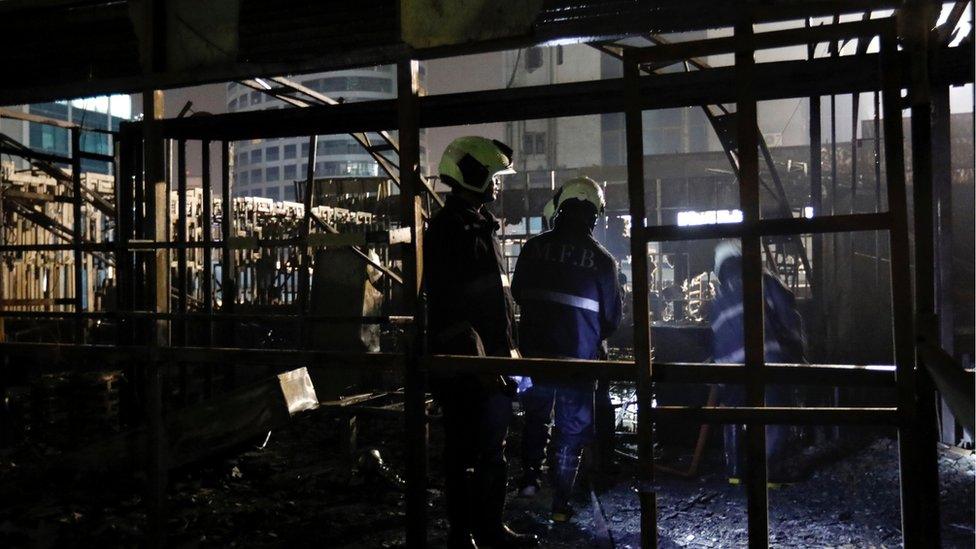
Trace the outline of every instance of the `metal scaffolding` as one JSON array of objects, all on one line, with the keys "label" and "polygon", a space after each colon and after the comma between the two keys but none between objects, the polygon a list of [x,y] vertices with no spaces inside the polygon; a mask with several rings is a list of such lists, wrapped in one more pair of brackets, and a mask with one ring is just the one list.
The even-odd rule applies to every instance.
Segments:
[{"label": "metal scaffolding", "polygon": [[[323,97],[303,102],[295,109],[171,119],[162,118],[161,92],[145,89],[145,121],[122,126],[115,157],[98,156],[117,165],[115,209],[117,219],[111,242],[84,242],[80,224],[83,203],[78,128],[72,128],[72,156],[63,160],[72,165],[73,224],[70,243],[56,247],[74,252],[74,288],[82,288],[81,254],[97,251],[114,254],[118,275],[118,337],[112,346],[85,341],[86,320],[92,317],[77,294],[69,317],[77,327],[74,343],[1,343],[2,361],[17,357],[120,365],[141,385],[146,441],[150,543],[165,545],[167,453],[160,375],[170,366],[293,365],[298,362],[336,369],[365,368],[402,374],[405,384],[405,443],[407,451],[407,546],[427,546],[427,460],[426,375],[458,371],[530,375],[603,377],[637,382],[639,483],[642,546],[656,548],[658,528],[653,446],[656,422],[747,423],[749,465],[746,476],[749,547],[768,547],[765,424],[874,424],[898,427],[903,534],[907,547],[930,547],[939,540],[934,388],[924,365],[931,353],[916,358],[916,339],[940,346],[935,318],[932,201],[933,166],[921,161],[933,145],[925,123],[913,123],[915,222],[916,246],[915,304],[913,309],[900,90],[907,86],[915,121],[929,120],[934,93],[973,79],[972,55],[904,35],[896,23],[921,32],[927,19],[908,10],[891,17],[780,31],[754,32],[754,24],[768,19],[774,8],[743,8],[734,13],[734,36],[625,49],[622,53],[625,74],[619,79],[421,97],[415,54],[397,55],[397,100],[333,104]],[[600,361],[433,356],[426,352],[422,291],[423,226],[433,192],[420,173],[420,128],[615,112],[625,112],[635,329],[634,361]],[[377,160],[392,177],[395,168],[400,191],[399,225],[410,237],[386,239],[400,272],[360,255],[397,282],[399,302],[395,316],[339,318],[315,315],[308,298],[313,249],[337,244],[321,235],[338,231],[312,213],[315,137],[310,137],[308,184],[297,236],[262,242],[262,247],[297,247],[297,310],[278,319],[297,322],[303,335],[295,349],[256,349],[235,347],[233,332],[241,315],[235,311],[234,248],[240,246],[231,207],[222,207],[220,239],[205,229],[202,240],[191,243],[187,233],[185,154],[187,142],[203,143],[202,217],[214,218],[214,182],[208,166],[212,145],[219,144],[221,166],[219,193],[226,205],[233,197],[233,140],[351,133],[373,153],[383,152],[364,136],[398,130],[398,163]],[[762,326],[762,238],[775,235],[819,235],[851,231],[887,231],[890,245],[896,368],[866,370],[852,365],[785,365],[764,363]],[[882,101],[888,211],[838,214],[761,219],[759,204],[760,145],[757,122],[757,101],[861,92],[879,92]],[[648,242],[741,238],[743,245],[746,359],[742,365],[661,363],[653,361],[649,321]],[[653,109],[734,103],[741,223],[691,227],[647,224],[642,112]],[[765,387],[773,383],[897,389],[897,400],[876,408],[785,408],[765,406]],[[398,323],[407,327],[398,353],[355,353],[312,350],[305,335],[311,322],[358,323]],[[736,383],[745,387],[748,405],[734,408],[652,406],[657,383]],[[753,53],[761,49],[856,39],[880,41],[880,53],[757,64]],[[645,67],[725,52],[735,54],[735,65],[678,73],[641,75]],[[191,311],[187,251],[200,248],[204,264],[202,311]],[[208,327],[206,344],[193,347],[183,335],[192,317],[202,317]],[[812,185],[820,185],[819,126],[811,145]],[[170,233],[169,196],[175,184],[178,200],[175,240]],[[221,306],[214,308],[212,268],[221,264]],[[801,6],[793,6],[776,17],[807,17]],[[166,151],[177,156],[178,173],[167,173]],[[170,281],[171,254],[176,256],[178,278]],[[284,81],[275,82],[294,91],[311,95]],[[913,47],[897,51],[900,37]]]}]

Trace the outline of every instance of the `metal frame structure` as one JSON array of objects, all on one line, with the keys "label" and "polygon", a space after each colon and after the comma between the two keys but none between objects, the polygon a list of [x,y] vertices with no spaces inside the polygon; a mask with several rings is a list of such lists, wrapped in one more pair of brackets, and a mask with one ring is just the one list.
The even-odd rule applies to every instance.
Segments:
[{"label": "metal frame structure", "polygon": [[[160,380],[162,369],[174,364],[312,364],[329,368],[374,368],[404,373],[407,462],[407,545],[420,548],[427,545],[425,376],[430,371],[457,371],[602,377],[637,381],[642,546],[656,547],[658,531],[653,456],[654,422],[747,423],[750,463],[747,479],[750,548],[768,546],[764,424],[881,424],[899,427],[903,530],[906,547],[927,547],[938,541],[937,483],[931,480],[936,471],[931,394],[924,371],[916,368],[908,237],[900,91],[906,82],[935,87],[974,80],[970,55],[942,49],[920,81],[915,70],[926,49],[897,52],[898,31],[893,18],[780,32],[754,33],[753,25],[767,14],[743,9],[736,16],[734,37],[627,50],[623,79],[420,97],[415,54],[398,58],[398,99],[168,120],[162,118],[161,91],[145,90],[145,122],[124,126],[119,137],[115,242],[83,244],[77,225],[70,248],[77,256],[87,251],[114,251],[119,268],[119,345],[61,344],[1,343],[3,361],[14,356],[130,365],[128,373],[143,384],[148,432],[147,471],[152,545],[164,545],[166,462]],[[431,356],[425,350],[421,292],[425,185],[419,173],[419,128],[624,111],[626,118],[629,197],[632,220],[646,220],[641,114],[645,109],[736,103],[742,224],[689,227],[633,225],[631,244],[634,266],[635,360],[631,362]],[[239,349],[228,345],[236,318],[232,300],[225,299],[222,311],[204,310],[208,325],[224,326],[221,347],[190,347],[169,332],[171,321],[187,321],[186,280],[177,280],[177,311],[171,313],[170,252],[175,249],[180,263],[189,245],[182,231],[170,242],[166,206],[172,175],[165,174],[165,141],[202,141],[207,158],[211,142],[221,142],[221,191],[227,200],[232,194],[230,142],[246,138],[399,130],[400,224],[411,231],[411,245],[402,247],[402,315],[412,323],[401,354],[334,353],[302,349],[274,350]],[[892,256],[896,368],[868,370],[849,365],[765,365],[762,333],[761,240],[763,236],[888,230]],[[759,100],[880,90],[883,98],[889,208],[888,212],[760,220],[756,110]],[[647,243],[651,241],[742,238],[744,251],[745,365],[668,364],[652,362],[647,289]],[[764,406],[765,386],[770,383],[895,387],[898,401],[881,408],[778,408]],[[651,407],[655,383],[737,383],[746,386],[747,406],[736,408]],[[755,64],[756,49],[837,40],[853,36],[880,37],[881,53],[813,60]],[[735,66],[683,73],[641,76],[642,63],[734,51]],[[199,243],[205,250],[220,249],[223,266],[222,291],[232,291],[233,232],[229,209],[225,208],[222,238]],[[332,318],[333,322],[397,322],[405,318]],[[919,296],[932,287],[930,272],[916,273]],[[916,165],[916,193],[925,192],[926,167]],[[212,180],[204,173],[204,210],[211,209]],[[79,324],[92,316],[77,303],[71,317]],[[923,217],[917,233],[931,242],[931,227]],[[307,248],[309,218],[298,241]],[[81,191],[75,183],[75,208],[80,211]],[[306,296],[298,320],[308,320]],[[796,7],[778,14],[807,15]],[[82,157],[73,138],[74,164]],[[924,133],[913,146],[928,147]],[[185,178],[176,177],[179,190],[185,188]]]},{"label": "metal frame structure", "polygon": [[[733,39],[723,44],[721,40],[703,41],[674,48],[659,47],[625,53],[625,76],[630,91],[627,111],[628,139],[637,139],[639,144],[630,144],[628,158],[632,219],[644,220],[641,114],[637,76],[640,64],[685,55],[690,51],[715,52],[734,47],[736,72],[738,152],[740,167],[740,205],[744,220],[722,236],[742,240],[746,391],[748,407],[697,411],[692,417],[711,417],[718,421],[729,421],[737,413],[747,424],[747,456],[746,481],[750,547],[768,546],[768,515],[765,429],[760,427],[770,422],[786,421],[784,409],[775,413],[765,406],[765,385],[759,376],[764,366],[761,237],[768,235],[879,229],[889,230],[893,250],[907,255],[907,212],[901,154],[888,148],[889,217],[880,225],[872,214],[846,216],[842,219],[823,215],[811,223],[795,219],[778,220],[777,227],[760,219],[757,110],[753,78],[757,48],[834,39],[880,35],[882,55],[882,76],[897,70],[889,60],[894,49],[895,32],[891,22],[838,25],[825,28],[753,34],[753,22],[747,15],[736,25]],[[850,418],[890,421],[900,413],[915,421],[915,386],[912,359],[903,352],[911,342],[911,313],[903,307],[896,307],[895,329],[899,399],[897,407],[884,410],[850,410]],[[905,539],[920,542],[932,538],[921,534],[920,526],[933,527],[907,508],[918,504],[918,494],[907,471],[920,464],[910,456],[918,450],[905,443],[916,435],[910,427],[901,428],[903,521]],[[646,243],[661,238],[680,237],[683,231],[668,227],[649,227],[637,220],[631,234],[633,257],[646,256]],[[894,115],[900,91],[897,77],[884,79],[887,143],[900,143],[900,117]],[[893,285],[910,292],[907,256],[904,263],[891,262]],[[654,419],[687,418],[686,408],[652,408],[649,412]],[[646,270],[635,263],[635,288],[646,286]],[[646,294],[635,292],[635,311],[647,311]],[[649,456],[652,434],[645,432],[638,447]],[[649,373],[642,397],[639,383],[639,401],[646,402],[652,398],[647,385],[654,377]],[[649,352],[643,344],[643,328],[636,346],[636,353]],[[643,533],[644,545],[653,546],[655,533]],[[795,421],[817,411],[799,409],[794,415]],[[651,359],[637,356],[640,372]],[[652,476],[653,468],[645,467],[647,477]],[[699,231],[705,235],[713,231]]]}]

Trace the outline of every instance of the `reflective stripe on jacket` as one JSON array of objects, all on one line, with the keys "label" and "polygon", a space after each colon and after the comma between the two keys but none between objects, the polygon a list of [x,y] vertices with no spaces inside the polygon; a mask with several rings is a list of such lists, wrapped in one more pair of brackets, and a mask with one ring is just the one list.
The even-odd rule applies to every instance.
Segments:
[{"label": "reflective stripe on jacket", "polygon": [[[763,273],[764,329],[764,351],[765,361],[771,363],[805,363],[803,326],[801,318],[796,308],[794,295],[779,279],[770,273]],[[743,320],[744,312],[741,270],[734,268],[723,268],[726,278],[720,285],[711,310],[711,325],[713,333],[713,360],[717,363],[744,363],[745,357]]]},{"label": "reflective stripe on jacket", "polygon": [[616,263],[611,255],[593,238],[588,229],[580,226],[557,224],[557,228],[532,238],[525,243],[519,256],[512,283],[512,293],[520,308],[521,318],[519,329],[522,353],[526,356],[598,359],[601,341],[613,333],[620,323],[622,293],[619,286]]}]

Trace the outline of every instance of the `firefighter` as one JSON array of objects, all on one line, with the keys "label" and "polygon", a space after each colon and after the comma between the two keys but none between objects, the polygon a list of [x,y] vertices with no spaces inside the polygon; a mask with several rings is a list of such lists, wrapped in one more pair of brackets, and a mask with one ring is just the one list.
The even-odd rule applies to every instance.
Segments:
[{"label": "firefighter", "polygon": [[[428,306],[428,349],[435,354],[517,357],[513,304],[496,231],[500,225],[484,205],[496,199],[502,174],[512,173],[512,150],[501,142],[481,137],[461,137],[448,144],[439,166],[440,180],[451,187],[445,206],[431,218],[424,240],[424,283]],[[445,437],[445,485],[447,512],[450,525],[449,547],[523,547],[538,544],[535,536],[515,533],[502,522],[507,488],[507,468],[504,453],[505,439],[511,418],[515,382],[507,377],[457,373],[431,377],[431,388],[442,409]]]},{"label": "firefighter", "polygon": [[[522,353],[528,357],[599,359],[603,342],[620,324],[622,292],[619,285],[617,265],[613,257],[592,236],[593,227],[606,206],[603,191],[592,179],[581,177],[565,182],[554,203],[555,216],[553,229],[530,239],[524,244],[517,263],[512,286],[513,295],[521,310],[520,336]],[[523,438],[523,476],[520,488],[521,496],[533,496],[539,487],[551,422],[554,414],[556,431],[553,443],[552,478],[554,489],[552,508],[554,522],[566,522],[572,515],[570,500],[584,446],[593,440],[595,382],[591,379],[547,379],[536,375],[531,388],[524,393],[525,427]]]},{"label": "firefighter", "polygon": [[[742,250],[739,241],[722,241],[715,248],[714,267],[719,283],[710,313],[713,336],[713,359],[715,363],[743,363],[745,359],[743,316]],[[794,294],[772,273],[764,269],[763,276],[764,355],[766,363],[785,363],[796,364],[805,362],[805,340],[801,317],[796,307]],[[790,429],[783,426],[767,427],[767,457],[771,482],[787,482],[795,479],[795,474],[782,466]],[[724,429],[725,459],[731,483],[737,484],[743,473],[742,425],[726,425]],[[766,391],[766,404],[770,406],[787,406],[791,404],[791,393],[783,386],[769,385]],[[726,406],[742,406],[745,402],[743,389],[738,386],[724,386],[722,390],[722,404]]]}]

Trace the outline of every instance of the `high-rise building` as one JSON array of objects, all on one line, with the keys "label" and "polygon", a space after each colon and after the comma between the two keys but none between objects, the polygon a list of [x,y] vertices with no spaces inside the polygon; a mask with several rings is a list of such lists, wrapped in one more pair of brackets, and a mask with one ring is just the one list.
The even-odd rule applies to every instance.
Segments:
[{"label": "high-rise building", "polygon": [[[115,95],[73,100],[25,105],[16,108],[26,113],[75,123],[89,129],[117,131],[121,123],[132,118],[132,104],[131,97],[127,95]],[[1,132],[33,150],[70,158],[71,148],[70,130],[49,125],[9,119],[4,119]],[[87,131],[80,134],[80,145],[83,151],[109,155],[113,154],[112,143],[109,134]],[[82,172],[111,174],[111,163],[82,158]],[[16,159],[17,168],[27,167],[22,159]]]},{"label": "high-rise building", "polygon": [[[295,181],[305,181],[308,166],[309,138],[293,137],[236,142],[234,163],[235,183],[234,194],[240,196],[261,196],[278,200],[296,200]],[[307,87],[342,102],[390,99],[396,98],[396,68],[392,65],[386,65],[333,72],[303,75],[292,79]],[[315,163],[315,178],[344,177],[371,177],[384,175],[368,152],[348,134],[319,135]],[[293,107],[263,92],[232,82],[227,85],[227,112],[239,112]],[[421,147],[422,159],[425,153],[422,138]],[[422,64],[419,72],[424,78],[424,69]]]}]

